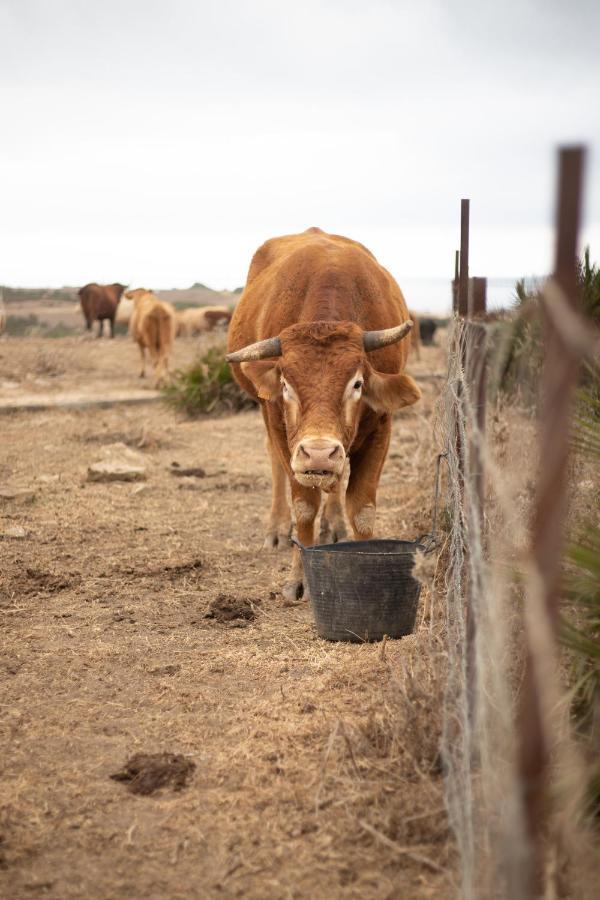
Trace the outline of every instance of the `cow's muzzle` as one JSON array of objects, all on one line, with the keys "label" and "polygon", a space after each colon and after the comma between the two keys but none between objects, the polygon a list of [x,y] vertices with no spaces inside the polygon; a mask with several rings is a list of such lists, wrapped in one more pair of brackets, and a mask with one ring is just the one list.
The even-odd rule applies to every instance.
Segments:
[{"label": "cow's muzzle", "polygon": [[301,440],[296,447],[291,460],[291,466],[297,481],[304,486],[319,488],[329,492],[336,485],[343,473],[346,455],[343,445],[335,439],[309,439]]}]

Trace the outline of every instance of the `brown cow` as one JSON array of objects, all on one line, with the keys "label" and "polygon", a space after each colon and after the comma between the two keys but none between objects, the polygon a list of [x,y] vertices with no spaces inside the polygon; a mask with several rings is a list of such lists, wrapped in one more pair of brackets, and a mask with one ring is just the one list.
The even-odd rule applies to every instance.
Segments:
[{"label": "brown cow", "polygon": [[[412,328],[402,293],[393,278],[360,243],[313,228],[301,234],[268,240],[254,255],[245,288],[231,322],[228,340],[229,357],[236,380],[251,396],[260,400],[267,431],[273,478],[272,504],[265,547],[287,545],[292,522],[286,496],[286,475],[290,484],[299,541],[305,546],[314,544],[314,527],[323,490],[328,494],[322,519],[322,535],[335,539],[345,536],[342,494],[350,463],[345,506],[355,539],[369,539],[373,535],[378,483],[390,441],[392,411],[415,403],[421,394],[413,379],[403,373],[408,353],[408,342],[400,343]],[[304,592],[300,555],[295,548],[290,581],[284,586],[284,597],[294,599]]]},{"label": "brown cow", "polygon": [[93,321],[99,320],[98,338],[102,337],[104,320],[108,319],[110,323],[110,336],[114,338],[114,327],[117,308],[123,292],[127,286],[117,283],[106,285],[102,285],[95,283],[90,283],[81,288],[78,292],[86,323],[86,329],[91,331]]},{"label": "brown cow", "polygon": [[226,325],[229,323],[232,314],[228,308],[223,306],[210,306],[206,307],[192,307],[177,312],[177,335],[190,336],[211,331],[220,324]]},{"label": "brown cow", "polygon": [[159,300],[155,295],[143,288],[126,292],[125,297],[133,301],[133,310],[129,324],[129,330],[140,349],[142,361],[140,377],[145,377],[146,357],[144,353],[148,350],[155,371],[155,385],[159,385],[168,371],[169,357],[172,347],[176,330],[175,312],[172,306],[167,302]]}]

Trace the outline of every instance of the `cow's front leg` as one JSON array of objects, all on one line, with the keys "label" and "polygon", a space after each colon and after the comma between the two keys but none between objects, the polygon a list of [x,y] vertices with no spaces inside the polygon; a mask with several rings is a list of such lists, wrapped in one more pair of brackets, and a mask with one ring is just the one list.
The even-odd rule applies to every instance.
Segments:
[{"label": "cow's front leg", "polygon": [[[309,488],[302,486],[292,477],[291,482],[292,502],[296,520],[296,529],[299,542],[304,546],[312,546],[314,542],[314,525],[320,507],[321,493],[319,489]],[[286,601],[292,602],[302,597],[308,600],[308,586],[305,581],[299,548],[295,547],[293,551],[291,578],[284,586],[282,593]]]},{"label": "cow's front leg", "polygon": [[391,421],[387,415],[379,421],[376,429],[356,452],[350,454],[350,474],[346,496],[346,509],[355,540],[367,540],[373,538],[376,510],[376,497],[380,476],[389,446],[391,431]]},{"label": "cow's front leg", "polygon": [[336,487],[336,488],[327,494],[323,510],[321,516],[321,520],[319,538],[320,543],[333,543],[344,540],[347,536],[347,532],[343,505],[346,482],[345,477]]},{"label": "cow's front leg", "polygon": [[272,447],[271,440],[267,436],[267,447],[271,461],[272,475],[272,500],[268,526],[263,546],[266,550],[275,548],[284,549],[290,546],[291,518],[289,506],[286,494],[287,480],[287,474],[276,450]]}]

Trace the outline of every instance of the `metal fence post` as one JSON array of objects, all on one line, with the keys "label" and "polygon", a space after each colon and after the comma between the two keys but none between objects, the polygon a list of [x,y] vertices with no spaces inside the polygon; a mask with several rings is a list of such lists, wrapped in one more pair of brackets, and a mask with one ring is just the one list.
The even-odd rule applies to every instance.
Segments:
[{"label": "metal fence post", "polygon": [[[556,633],[565,520],[567,509],[567,473],[571,400],[577,382],[580,363],[579,354],[562,336],[557,324],[561,317],[551,315],[542,306],[545,353],[540,385],[541,402],[540,441],[541,454],[532,527],[530,562],[535,583],[530,589],[540,591],[540,603],[536,613],[545,618],[534,627],[544,628],[552,644]],[[519,765],[526,826],[531,843],[532,857],[530,894],[535,895],[535,881],[542,869],[542,849],[541,838],[547,818],[547,782],[551,743],[543,699],[544,681],[539,654],[534,652],[529,634],[526,650],[525,673],[521,695]],[[575,313],[578,308],[576,261],[585,149],[576,147],[560,150],[554,277],[564,292],[567,303]]]}]

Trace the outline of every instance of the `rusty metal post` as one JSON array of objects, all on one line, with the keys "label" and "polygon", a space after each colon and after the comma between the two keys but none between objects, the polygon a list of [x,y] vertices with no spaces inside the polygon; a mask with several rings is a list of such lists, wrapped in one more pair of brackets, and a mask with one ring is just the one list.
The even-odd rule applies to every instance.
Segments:
[{"label": "rusty metal post", "polygon": [[487,305],[487,278],[474,277],[470,279],[469,302],[469,318],[480,318],[485,316]]},{"label": "rusty metal post", "polygon": [[460,258],[459,286],[458,299],[458,311],[459,315],[467,317],[468,313],[469,245],[469,226],[470,204],[469,199],[461,199],[461,235]]},{"label": "rusty metal post", "polygon": [[[561,560],[567,507],[567,473],[571,400],[577,381],[580,363],[579,355],[562,337],[554,318],[543,310],[545,354],[540,386],[541,402],[540,441],[541,457],[532,527],[531,564],[541,592],[541,610],[547,621],[541,624],[554,637],[557,625]],[[528,639],[520,712],[520,750],[519,763],[526,825],[533,853],[530,890],[533,897],[536,887],[534,881],[541,870],[542,854],[540,838],[545,826],[548,805],[547,782],[551,745],[542,701],[543,677],[539,669],[540,660]],[[576,312],[579,307],[576,274],[576,260],[585,151],[581,146],[560,150],[554,277],[564,292],[571,309]]]}]

